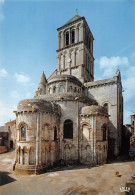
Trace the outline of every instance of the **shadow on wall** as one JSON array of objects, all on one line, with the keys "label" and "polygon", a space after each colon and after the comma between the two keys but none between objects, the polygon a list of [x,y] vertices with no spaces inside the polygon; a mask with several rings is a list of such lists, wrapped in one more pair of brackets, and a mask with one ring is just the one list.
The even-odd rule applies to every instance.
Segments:
[{"label": "shadow on wall", "polygon": [[122,152],[121,150],[122,154],[127,154],[128,155],[129,154],[130,144],[130,138],[132,135],[132,134],[127,127],[123,125],[122,134],[122,144],[123,148],[122,146]]},{"label": "shadow on wall", "polygon": [[8,175],[11,173],[7,172],[1,172],[0,170],[0,186],[10,183],[16,181],[16,180]]},{"label": "shadow on wall", "polygon": [[[130,142],[131,132],[129,132],[129,130],[124,126],[122,127],[121,134],[121,139],[119,143],[119,145],[116,139],[118,137],[119,140],[119,135],[117,130],[111,122],[109,119],[109,129],[113,129],[113,131],[108,131],[108,160],[115,160],[118,156],[125,155],[125,159],[126,157],[127,161],[129,157],[128,154],[130,146]],[[118,151],[118,155],[115,155],[114,152],[117,153]]]},{"label": "shadow on wall", "polygon": [[[120,152],[115,150],[118,150],[117,145],[117,140],[114,138],[118,136],[118,134],[117,130],[114,126],[110,120],[108,122],[108,153],[107,157],[108,155],[108,160],[112,160],[116,158],[117,157],[116,153],[118,152],[118,153]],[[110,130],[111,128],[111,132]]]}]

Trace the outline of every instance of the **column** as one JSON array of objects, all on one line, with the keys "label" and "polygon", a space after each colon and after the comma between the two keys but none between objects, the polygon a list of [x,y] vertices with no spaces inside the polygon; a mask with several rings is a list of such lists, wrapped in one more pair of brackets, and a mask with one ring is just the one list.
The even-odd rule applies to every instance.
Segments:
[{"label": "column", "polygon": [[96,162],[96,118],[94,116],[92,117],[93,125],[92,123],[93,129],[93,161]]},{"label": "column", "polygon": [[79,30],[77,26],[75,29],[75,43],[78,43],[79,42],[78,37],[79,35],[78,30]]},{"label": "column", "polygon": [[71,43],[71,28],[69,31],[69,46]]},{"label": "column", "polygon": [[61,37],[59,32],[58,39],[58,51],[60,48],[60,41]]},{"label": "column", "polygon": [[21,154],[20,152],[21,156],[20,162],[21,160],[20,164],[22,164],[23,166],[24,162],[23,164],[24,160],[24,156],[23,149],[21,149]]},{"label": "column", "polygon": [[58,72],[60,69],[60,61],[58,56],[57,58],[57,64]]},{"label": "column", "polygon": [[51,160],[51,166],[53,166],[53,153],[54,149],[53,151],[53,146],[51,146],[51,152],[50,150]]},{"label": "column", "polygon": [[69,53],[69,59],[70,59],[68,63],[69,63],[69,73],[71,76],[71,53]]},{"label": "column", "polygon": [[64,33],[63,31],[61,35],[61,41],[62,39],[61,44],[61,48],[64,48],[65,46]]},{"label": "column", "polygon": [[27,149],[27,156],[28,154],[27,161],[27,165],[29,165],[30,153],[30,149],[31,148]]},{"label": "column", "polygon": [[40,122],[39,129],[39,164],[41,164],[41,143],[42,129],[42,113],[39,113]]},{"label": "column", "polygon": [[37,111],[37,124],[36,137],[36,165],[38,165],[39,158],[38,153],[39,155],[39,114]]},{"label": "column", "polygon": [[74,53],[74,66],[76,66],[76,50]]},{"label": "column", "polygon": [[63,54],[63,69],[65,69],[65,54]]},{"label": "column", "polygon": [[18,164],[20,164],[20,159],[21,151],[18,147],[18,159],[17,157],[18,161]]},{"label": "column", "polygon": [[83,28],[83,24],[81,24],[79,31],[79,36],[80,40],[78,41],[82,41],[85,40],[85,36],[84,38],[85,33],[85,29]]}]

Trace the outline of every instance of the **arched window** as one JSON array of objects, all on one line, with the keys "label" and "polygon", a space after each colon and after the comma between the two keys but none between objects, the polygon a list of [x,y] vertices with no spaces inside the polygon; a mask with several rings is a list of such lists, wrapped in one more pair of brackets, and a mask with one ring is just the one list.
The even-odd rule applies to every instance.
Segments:
[{"label": "arched window", "polygon": [[26,127],[25,126],[21,126],[21,140],[24,141],[26,140]]},{"label": "arched window", "polygon": [[74,91],[75,93],[77,90],[75,86]]},{"label": "arched window", "polygon": [[106,139],[107,131],[107,126],[105,125],[104,124],[102,128],[103,134],[103,141],[104,141],[108,140]]},{"label": "arched window", "polygon": [[106,103],[105,102],[104,107],[108,113],[108,104]]},{"label": "arched window", "polygon": [[73,29],[71,33],[71,43],[75,43],[75,30]]},{"label": "arched window", "polygon": [[56,93],[56,87],[54,85],[53,89],[53,93]]},{"label": "arched window", "polygon": [[72,121],[68,119],[68,121],[67,119],[64,123],[64,132],[62,133],[64,133],[63,137],[66,139],[73,139],[73,122]]},{"label": "arched window", "polygon": [[54,130],[54,140],[57,140],[57,129],[55,125]]},{"label": "arched window", "polygon": [[70,45],[69,44],[69,32],[66,32],[66,46]]},{"label": "arched window", "polygon": [[60,85],[59,90],[60,93],[64,93],[64,89],[63,85]]},{"label": "arched window", "polygon": [[72,86],[69,87],[69,92],[72,92]]},{"label": "arched window", "polygon": [[89,125],[84,124],[82,127],[82,139],[85,140],[89,141],[90,139],[90,130],[88,126]]}]

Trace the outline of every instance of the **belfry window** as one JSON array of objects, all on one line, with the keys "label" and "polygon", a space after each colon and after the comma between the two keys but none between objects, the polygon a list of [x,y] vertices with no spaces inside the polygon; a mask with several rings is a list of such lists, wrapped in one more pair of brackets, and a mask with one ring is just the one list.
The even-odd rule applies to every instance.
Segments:
[{"label": "belfry window", "polygon": [[26,130],[25,126],[21,126],[21,140],[24,141],[26,140]]},{"label": "belfry window", "polygon": [[74,43],[75,43],[75,30],[73,29],[71,33],[71,42]]},{"label": "belfry window", "polygon": [[70,45],[69,44],[69,32],[66,32],[66,46]]},{"label": "belfry window", "polygon": [[67,119],[64,123],[64,127],[63,138],[66,139],[73,139],[73,122],[72,121],[68,119],[68,121]]}]

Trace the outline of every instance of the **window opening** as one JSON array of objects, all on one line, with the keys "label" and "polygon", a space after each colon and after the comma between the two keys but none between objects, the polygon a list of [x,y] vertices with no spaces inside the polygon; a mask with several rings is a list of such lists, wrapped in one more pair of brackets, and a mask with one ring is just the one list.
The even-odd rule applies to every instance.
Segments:
[{"label": "window opening", "polygon": [[71,32],[72,38],[72,43],[75,43],[75,30],[72,30],[72,34]]},{"label": "window opening", "polygon": [[66,46],[70,45],[69,44],[69,32],[66,32]]},{"label": "window opening", "polygon": [[64,138],[67,139],[73,139],[73,122],[70,120],[66,120],[64,123]]},{"label": "window opening", "polygon": [[21,128],[21,140],[25,140],[26,138],[26,129],[23,125]]}]

